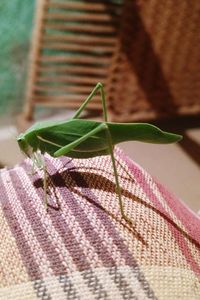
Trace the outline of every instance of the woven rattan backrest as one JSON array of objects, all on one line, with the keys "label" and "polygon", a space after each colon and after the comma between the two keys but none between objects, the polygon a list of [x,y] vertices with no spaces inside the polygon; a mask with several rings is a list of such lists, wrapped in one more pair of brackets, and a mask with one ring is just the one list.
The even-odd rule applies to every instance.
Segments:
[{"label": "woven rattan backrest", "polygon": [[[37,5],[36,19],[33,40],[30,67],[30,73],[27,91],[27,98],[25,110],[25,115],[28,119],[32,118],[33,109],[35,105],[39,105],[53,107],[59,107],[78,108],[83,101],[98,81],[105,83],[108,73],[108,69],[110,65],[110,60],[115,48],[117,34],[119,22],[117,20],[121,10],[121,5],[119,0],[103,1],[43,0],[38,0]],[[94,99],[88,106],[89,109],[101,109],[100,97],[97,95]]]},{"label": "woven rattan backrest", "polygon": [[[200,14],[200,1],[176,0],[142,0],[138,1],[130,0],[86,0],[38,0],[38,4],[30,66],[30,73],[27,91],[27,99],[25,109],[25,117],[30,120],[35,105],[54,107],[60,107],[77,108],[90,92],[99,80],[105,84],[110,113],[113,120],[124,121],[155,118],[168,115],[200,112]],[[88,109],[102,109],[98,94],[89,105]]]},{"label": "woven rattan backrest", "polygon": [[141,0],[139,1],[125,0],[121,20],[121,24],[119,36],[115,51],[111,63],[112,69],[109,75],[108,90],[109,104],[113,120],[122,121],[154,118],[174,115],[200,113],[200,1],[175,0]]}]

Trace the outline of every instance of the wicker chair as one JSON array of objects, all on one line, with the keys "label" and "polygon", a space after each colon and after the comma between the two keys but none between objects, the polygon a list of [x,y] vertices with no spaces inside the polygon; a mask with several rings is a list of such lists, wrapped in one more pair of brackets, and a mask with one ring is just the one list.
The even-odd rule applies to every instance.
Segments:
[{"label": "wicker chair", "polygon": [[[35,106],[78,108],[97,82],[101,81],[105,84],[108,103],[111,119],[117,121],[141,120],[181,114],[192,114],[200,112],[200,82],[199,78],[200,60],[199,48],[200,40],[200,20],[198,12],[200,8],[200,2],[195,0],[191,6],[187,0],[179,1],[166,0],[136,1],[129,0],[75,1],[38,0],[36,12],[36,18],[30,58],[30,67],[25,105],[21,121],[33,119]],[[97,95],[89,105],[88,110],[101,110],[100,97]]]}]

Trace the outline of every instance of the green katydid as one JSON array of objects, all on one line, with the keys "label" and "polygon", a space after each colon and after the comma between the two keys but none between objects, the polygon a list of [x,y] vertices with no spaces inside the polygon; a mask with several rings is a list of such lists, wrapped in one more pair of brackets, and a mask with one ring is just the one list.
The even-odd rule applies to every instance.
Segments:
[{"label": "green katydid", "polygon": [[[46,208],[48,204],[47,193],[47,173],[45,164],[41,154],[47,153],[54,157],[67,156],[73,158],[87,158],[105,155],[110,155],[112,162],[116,186],[116,191],[118,195],[120,211],[123,218],[131,224],[131,220],[125,215],[122,199],[121,191],[113,149],[115,145],[121,142],[135,140],[150,143],[171,143],[179,141],[182,137],[176,134],[165,132],[153,125],[146,123],[118,123],[108,122],[106,105],[104,89],[102,84],[98,83],[91,93],[76,112],[73,118],[65,121],[45,121],[36,123],[26,131],[18,136],[17,141],[22,152],[32,159],[37,166],[43,169],[44,173],[43,181],[45,202]],[[102,103],[104,121],[100,122],[91,120],[79,119],[80,114],[98,91],[100,91]]]}]

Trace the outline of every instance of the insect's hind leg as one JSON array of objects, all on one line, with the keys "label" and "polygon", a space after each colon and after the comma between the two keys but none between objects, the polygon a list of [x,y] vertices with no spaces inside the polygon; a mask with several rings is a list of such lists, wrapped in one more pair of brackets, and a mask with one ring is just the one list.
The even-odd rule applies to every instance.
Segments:
[{"label": "insect's hind leg", "polygon": [[105,95],[103,84],[99,82],[95,87],[90,94],[83,103],[73,117],[73,119],[74,119],[78,118],[84,109],[87,105],[89,103],[99,90],[100,90],[101,96],[102,105],[103,109],[103,113],[104,121],[106,122],[108,121],[107,112],[106,104]]},{"label": "insect's hind leg", "polygon": [[129,223],[131,225],[133,225],[133,221],[129,218],[127,216],[124,210],[124,208],[122,200],[122,195],[120,186],[118,176],[115,160],[113,149],[112,138],[109,129],[106,130],[106,131],[108,143],[110,153],[113,167],[114,174],[115,178],[116,186],[116,190],[118,195],[119,203],[121,214],[123,219]]}]

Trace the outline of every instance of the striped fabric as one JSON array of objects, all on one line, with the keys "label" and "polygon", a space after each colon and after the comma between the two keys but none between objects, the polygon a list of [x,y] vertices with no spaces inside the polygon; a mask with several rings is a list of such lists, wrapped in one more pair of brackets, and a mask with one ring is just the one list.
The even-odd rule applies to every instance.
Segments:
[{"label": "striped fabric", "polygon": [[50,206],[47,213],[44,207],[42,181],[42,171],[38,171],[34,175],[30,175],[31,161],[27,159],[12,169],[3,169],[0,173],[0,300],[13,299],[17,300],[34,299],[171,299],[200,299],[200,219],[141,168],[124,155],[121,150],[116,149],[115,153],[117,161],[117,165],[125,210],[127,214],[135,223],[132,227],[121,218],[110,156],[106,156],[85,160],[72,160],[65,157],[56,160],[49,156],[45,156],[49,174],[48,181],[49,185],[48,194]]}]

